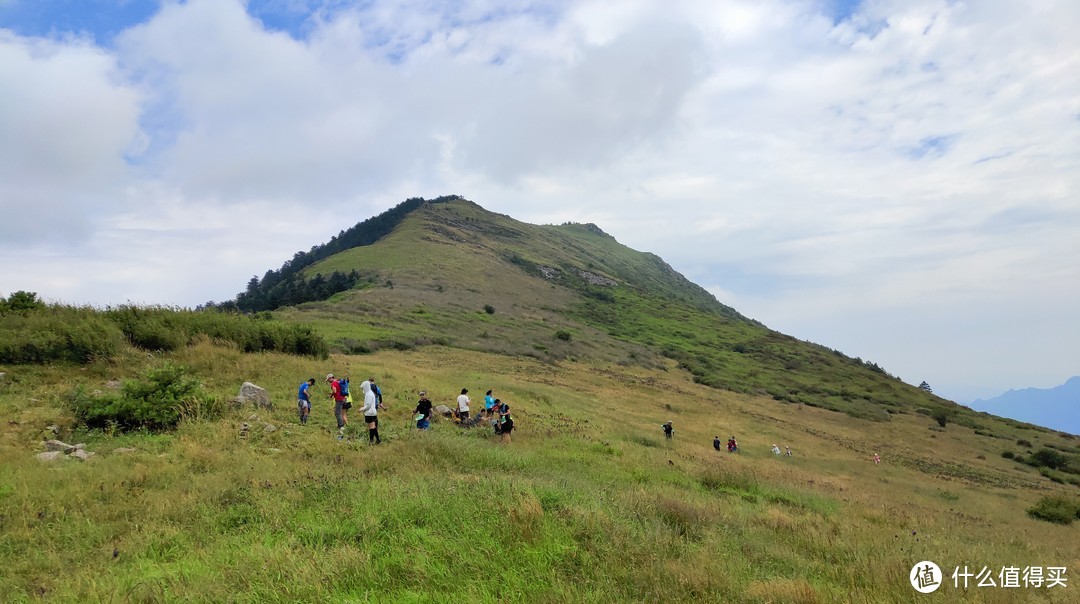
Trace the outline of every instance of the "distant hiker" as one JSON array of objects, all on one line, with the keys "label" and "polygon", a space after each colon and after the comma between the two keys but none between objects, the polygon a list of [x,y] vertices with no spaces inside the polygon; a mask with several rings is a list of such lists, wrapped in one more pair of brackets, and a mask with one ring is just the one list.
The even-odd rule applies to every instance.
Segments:
[{"label": "distant hiker", "polygon": [[731,436],[727,443],[727,449],[729,453],[734,453],[738,451],[738,447],[737,442],[734,436]]},{"label": "distant hiker", "polygon": [[673,436],[674,431],[672,421],[669,421],[661,426],[664,432],[666,438],[671,439]]},{"label": "distant hiker", "polygon": [[493,396],[493,390],[487,390],[485,398],[485,411],[490,415],[495,404],[495,399]]},{"label": "distant hiker", "polygon": [[432,402],[428,399],[426,391],[420,391],[419,396],[419,400],[414,411],[416,422],[416,427],[421,430],[426,430],[430,428],[430,419],[432,411]]},{"label": "distant hiker", "polygon": [[786,445],[785,448],[785,456],[793,456],[793,454],[789,446]]},{"label": "distant hiker", "polygon": [[378,407],[376,395],[372,389],[372,383],[370,379],[361,384],[365,402],[362,409],[368,429],[369,435],[369,444],[381,444],[381,439],[378,430],[378,416],[377,418]]},{"label": "distant hiker", "polygon": [[875,464],[880,464],[881,459],[879,455],[875,452],[873,456],[873,460]]},{"label": "distant hiker", "polygon": [[781,455],[781,451],[778,446],[774,443],[772,446],[772,449],[771,449],[774,454],[778,456]]},{"label": "distant hiker", "polygon": [[504,416],[503,420],[499,426],[499,434],[501,434],[501,444],[509,444],[511,441],[511,434],[515,427],[514,425],[514,421],[508,412],[508,414]]},{"label": "distant hiker", "polygon": [[345,397],[341,395],[340,388],[340,383],[335,379],[333,374],[327,374],[325,381],[329,383],[331,389],[330,396],[334,402],[334,409],[335,417],[337,421],[338,433],[337,439],[342,440],[344,436],[344,429],[345,425],[343,417],[343,405],[346,401]]},{"label": "distant hiker", "polygon": [[469,419],[469,408],[470,400],[467,394],[469,389],[463,388],[460,395],[457,397],[458,417],[463,421]]},{"label": "distant hiker", "polygon": [[714,448],[717,452],[721,450],[721,441],[718,435],[714,437],[713,444]]},{"label": "distant hiker", "polygon": [[298,392],[298,408],[300,423],[306,426],[311,407],[310,388],[317,382],[313,377],[308,380],[300,384]]}]

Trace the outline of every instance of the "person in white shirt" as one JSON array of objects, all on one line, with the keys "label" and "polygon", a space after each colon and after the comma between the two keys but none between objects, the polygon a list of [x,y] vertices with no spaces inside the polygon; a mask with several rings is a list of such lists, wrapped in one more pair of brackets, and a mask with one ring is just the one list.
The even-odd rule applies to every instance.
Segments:
[{"label": "person in white shirt", "polygon": [[468,389],[463,388],[457,399],[458,407],[458,412],[459,418],[463,421],[469,419],[469,408],[470,400],[467,395]]},{"label": "person in white shirt", "polygon": [[361,384],[361,388],[364,396],[364,406],[361,411],[365,417],[369,432],[369,444],[381,444],[381,439],[378,432],[377,403],[377,398],[371,386],[374,378],[370,378]]}]

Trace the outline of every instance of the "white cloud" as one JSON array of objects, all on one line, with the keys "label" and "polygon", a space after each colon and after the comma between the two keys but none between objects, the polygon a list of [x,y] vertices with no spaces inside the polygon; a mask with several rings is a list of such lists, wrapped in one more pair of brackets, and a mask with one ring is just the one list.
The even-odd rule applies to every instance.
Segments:
[{"label": "white cloud", "polygon": [[[323,10],[312,17],[303,39],[266,30],[235,1],[166,3],[152,21],[123,33],[111,52],[77,39],[33,40],[0,34],[0,76],[25,83],[18,95],[0,95],[0,157],[16,159],[0,169],[3,205],[20,210],[0,234],[32,240],[43,231],[41,216],[72,217],[91,210],[77,272],[56,271],[56,257],[34,262],[35,271],[6,274],[0,288],[37,288],[52,296],[121,291],[189,304],[233,294],[250,277],[327,238],[326,224],[351,224],[413,195],[462,194],[498,212],[535,222],[592,221],[631,246],[658,253],[746,315],[793,334],[861,355],[948,395],[948,380],[1025,386],[1066,370],[1069,347],[1080,335],[1079,321],[1055,301],[1080,298],[1080,197],[1080,50],[1072,40],[1080,22],[1080,4],[1063,0],[1032,5],[1003,2],[958,3],[936,0],[864,2],[852,19],[835,24],[811,0],[549,3],[379,1]],[[234,221],[267,236],[254,256],[222,226]],[[207,228],[178,229],[187,216],[206,217]],[[933,354],[903,340],[912,333],[932,344]],[[285,228],[306,218],[313,228]]]}]

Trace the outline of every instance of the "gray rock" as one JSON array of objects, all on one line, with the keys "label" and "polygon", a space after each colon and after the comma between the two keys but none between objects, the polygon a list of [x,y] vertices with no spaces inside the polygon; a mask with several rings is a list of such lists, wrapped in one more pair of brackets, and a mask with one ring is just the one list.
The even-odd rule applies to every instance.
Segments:
[{"label": "gray rock", "polygon": [[47,431],[57,436],[60,432],[60,427],[57,425],[53,424],[46,427],[46,431]]},{"label": "gray rock", "polygon": [[444,417],[452,417],[452,410],[448,407],[444,405],[439,405],[434,408],[434,412]]},{"label": "gray rock", "polygon": [[84,461],[96,455],[96,453],[86,451],[82,449],[76,449],[71,453],[70,457],[77,458]]},{"label": "gray rock", "polygon": [[250,382],[244,382],[241,387],[237,398],[245,403],[249,403],[259,408],[268,409],[273,409],[268,392],[264,389]]},{"label": "gray rock", "polygon": [[120,389],[123,383],[118,379],[113,379],[115,380],[110,380],[105,383],[105,387],[111,389]]},{"label": "gray rock", "polygon": [[60,451],[45,451],[47,452],[38,453],[35,457],[39,460],[45,462],[50,462],[55,461],[64,457],[64,453]]},{"label": "gray rock", "polygon": [[62,454],[67,454],[77,449],[75,447],[58,440],[53,439],[45,442],[46,450],[52,452],[59,452]]},{"label": "gray rock", "polygon": [[252,422],[256,422],[259,420],[259,416],[256,414],[251,414],[247,419]]},{"label": "gray rock", "polygon": [[121,447],[113,450],[113,454],[128,454],[133,453],[138,451],[134,448],[125,447]]},{"label": "gray rock", "polygon": [[83,443],[77,443],[79,444],[71,445],[77,450],[84,450],[87,444]]},{"label": "gray rock", "polygon": [[579,274],[588,284],[609,287],[614,287],[618,285],[617,282],[609,278],[593,273],[579,269]]},{"label": "gray rock", "polygon": [[278,428],[272,424],[268,423],[264,426],[263,432],[264,430],[264,433],[272,433],[278,430]]}]

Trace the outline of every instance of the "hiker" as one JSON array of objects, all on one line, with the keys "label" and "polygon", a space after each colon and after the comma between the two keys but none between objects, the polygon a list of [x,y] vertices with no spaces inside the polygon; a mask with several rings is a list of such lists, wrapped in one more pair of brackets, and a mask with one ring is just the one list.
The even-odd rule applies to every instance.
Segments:
[{"label": "hiker", "polygon": [[494,428],[496,434],[500,434],[504,423],[510,412],[510,408],[508,404],[504,403],[499,399],[495,399],[493,402],[493,415],[497,413],[498,417],[492,419],[491,424]]},{"label": "hiker", "polygon": [[342,440],[344,436],[343,405],[346,401],[345,397],[341,395],[340,388],[340,384],[331,373],[326,376],[325,382],[330,383],[330,396],[334,402],[334,413],[337,421],[338,433],[337,439]]},{"label": "hiker", "polygon": [[495,405],[496,400],[493,396],[493,390],[487,390],[485,397],[485,410],[490,416]]},{"label": "hiker", "polygon": [[727,443],[727,448],[729,453],[734,453],[738,451],[737,441],[734,436],[731,436]]},{"label": "hiker", "polygon": [[414,411],[417,429],[426,430],[430,428],[430,420],[432,409],[432,404],[427,396],[426,391],[419,391],[419,400]]},{"label": "hiker", "polygon": [[781,455],[781,451],[778,446],[774,443],[772,446],[772,449],[771,449],[774,454],[778,456]]},{"label": "hiker", "polygon": [[369,380],[371,384],[372,389],[376,396],[376,403],[377,407],[382,408],[383,406],[383,396],[380,388],[375,383],[375,378],[371,377]]},{"label": "hiker", "polygon": [[673,435],[674,431],[672,424],[672,421],[669,421],[661,426],[664,432],[666,438],[671,439]]},{"label": "hiker", "polygon": [[365,402],[362,411],[368,428],[369,436],[369,444],[381,444],[381,438],[378,432],[378,405],[376,396],[372,388],[372,380],[370,379],[361,384],[361,388],[363,393]]},{"label": "hiker", "polygon": [[317,382],[313,377],[300,384],[298,392],[298,407],[299,417],[301,425],[306,425],[311,408],[310,389]]},{"label": "hiker", "polygon": [[462,422],[463,422],[469,418],[469,408],[470,400],[467,394],[469,389],[463,388],[460,395],[457,398],[458,412],[458,416]]},{"label": "hiker", "polygon": [[878,453],[875,452],[873,456],[873,460],[875,464],[880,464],[881,459]]},{"label": "hiker", "polygon": [[789,446],[785,445],[785,456],[791,457],[793,454]]},{"label": "hiker", "polygon": [[514,422],[508,412],[503,418],[503,420],[499,426],[499,430],[498,433],[501,434],[501,444],[509,444],[511,441],[511,434],[514,429]]},{"label": "hiker", "polygon": [[350,384],[348,376],[346,376],[338,380],[340,393],[345,399],[341,407],[342,411],[341,416],[342,423],[347,427],[348,421],[348,410],[352,408],[352,398],[349,390]]},{"label": "hiker", "polygon": [[714,438],[713,444],[714,448],[717,452],[721,450],[721,441],[718,435],[717,434]]}]

